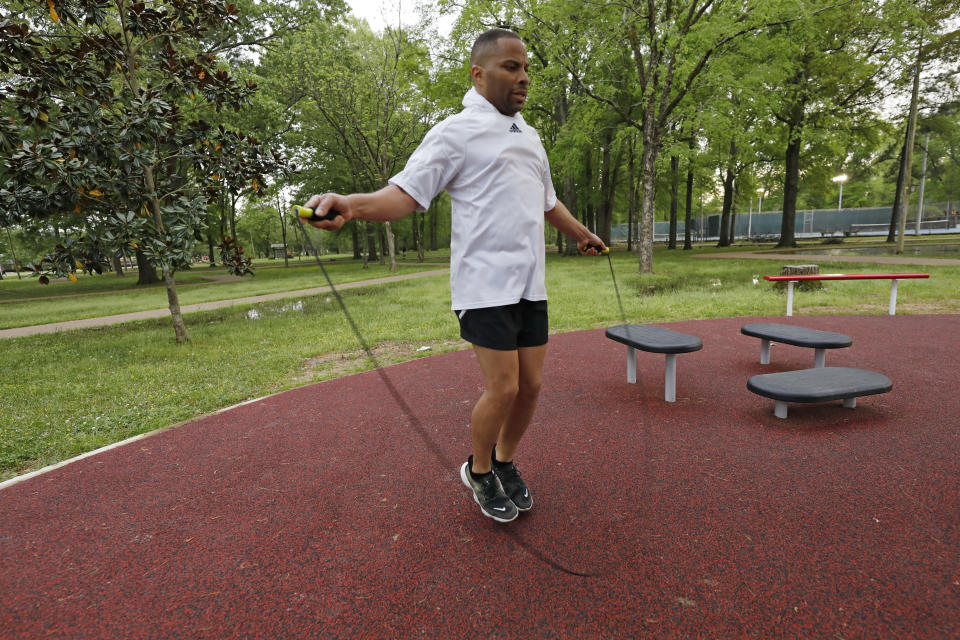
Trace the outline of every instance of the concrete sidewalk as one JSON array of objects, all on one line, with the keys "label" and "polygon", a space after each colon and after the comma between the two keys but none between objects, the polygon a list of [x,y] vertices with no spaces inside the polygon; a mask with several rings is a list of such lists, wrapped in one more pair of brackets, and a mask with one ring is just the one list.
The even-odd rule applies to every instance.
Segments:
[{"label": "concrete sidewalk", "polygon": [[[0,339],[11,338],[73,330],[155,318],[167,317],[171,314],[168,308],[161,308],[130,313],[6,329],[0,331]],[[208,302],[181,306],[181,312],[185,314],[194,312],[211,310],[231,306],[264,302],[281,299],[316,295],[329,292],[330,286],[322,286],[313,288]],[[410,279],[444,274],[449,272],[448,268],[433,270],[346,283],[335,285],[338,290],[350,289],[365,286],[382,284]]]}]

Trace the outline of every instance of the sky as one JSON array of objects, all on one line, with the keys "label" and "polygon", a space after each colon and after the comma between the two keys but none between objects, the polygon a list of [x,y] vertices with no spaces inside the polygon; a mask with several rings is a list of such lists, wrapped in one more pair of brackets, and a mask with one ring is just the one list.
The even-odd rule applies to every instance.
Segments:
[{"label": "sky", "polygon": [[[376,31],[382,31],[389,24],[394,27],[399,19],[403,25],[411,25],[416,23],[418,18],[417,5],[421,0],[347,0],[353,14],[358,17],[366,19],[372,28]],[[452,26],[453,18],[449,16],[443,16],[438,22],[438,28],[441,34],[448,35]]]}]

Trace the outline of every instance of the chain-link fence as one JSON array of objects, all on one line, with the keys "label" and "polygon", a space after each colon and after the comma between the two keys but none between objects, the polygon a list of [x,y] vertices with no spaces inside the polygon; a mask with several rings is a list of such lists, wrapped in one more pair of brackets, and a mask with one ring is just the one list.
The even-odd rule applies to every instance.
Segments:
[{"label": "chain-link fence", "polygon": [[[797,210],[795,221],[795,234],[797,238],[857,235],[887,235],[891,217],[891,206],[870,208],[818,209]],[[782,212],[739,213],[735,216],[734,225],[735,239],[771,240],[780,237]],[[920,234],[947,233],[960,233],[960,202],[928,203],[924,204],[920,225]],[[695,241],[711,241],[719,238],[721,215],[714,214],[695,217],[692,222],[691,234]],[[611,242],[627,242],[627,224],[613,225]],[[906,234],[917,234],[917,206],[912,206],[907,218]],[[655,222],[655,241],[666,241],[669,233],[669,222]],[[677,239],[682,240],[685,230],[684,220],[678,220]],[[635,224],[634,238],[639,233]]]}]

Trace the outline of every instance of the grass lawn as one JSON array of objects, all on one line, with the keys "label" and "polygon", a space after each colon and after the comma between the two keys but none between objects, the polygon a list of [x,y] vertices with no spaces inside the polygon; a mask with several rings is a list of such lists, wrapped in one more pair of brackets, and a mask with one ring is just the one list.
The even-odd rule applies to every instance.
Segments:
[{"label": "grass lawn", "polygon": [[[73,320],[146,310],[167,308],[166,287],[161,283],[144,286],[136,285],[136,271],[121,277],[111,273],[99,276],[79,274],[76,285],[65,278],[54,280],[48,285],[42,285],[34,278],[19,280],[7,278],[0,282],[0,329]],[[259,261],[254,264],[254,276],[238,278],[229,275],[224,267],[200,265],[176,275],[177,289],[181,305],[246,297],[264,294],[312,288],[326,284],[313,259],[290,260],[290,266],[285,268],[282,261]],[[366,269],[358,262],[344,256],[334,261],[324,258],[325,265],[335,283],[379,278],[392,275],[387,266],[373,263]],[[429,264],[421,264],[409,257],[398,261],[400,274],[439,268],[436,262],[448,260],[441,257],[432,257]]]},{"label": "grass lawn", "polygon": [[[169,318],[70,332],[4,340],[0,352],[0,398],[0,480],[141,433],[168,426],[250,399],[371,368],[336,303],[329,294],[190,314],[186,316],[190,343],[176,346]],[[781,264],[810,261],[799,257],[773,256],[769,259],[703,259],[696,256],[719,251],[711,245],[688,252],[656,249],[653,274],[638,275],[636,256],[618,250],[611,254],[626,315],[630,322],[659,322],[733,316],[783,316],[786,301],[761,275],[779,273]],[[341,292],[358,326],[384,365],[468,346],[459,340],[457,323],[449,307],[448,276],[440,275]],[[66,292],[53,299],[0,303],[4,327],[31,324],[19,316],[50,322],[88,310],[93,316],[132,310],[137,305],[166,306],[163,289],[130,292],[132,277],[119,287],[114,276],[82,278],[73,289],[57,282],[40,292],[38,284],[0,280],[0,299],[17,300],[52,292]],[[550,253],[547,268],[552,333],[608,326],[622,322],[606,258],[564,258]],[[182,303],[302,289],[323,284],[318,268],[305,262],[292,268],[259,268],[254,278],[232,283],[212,282],[202,277],[215,271],[204,267],[178,276]],[[915,270],[931,273],[931,279],[902,282],[897,313],[960,313],[960,267],[834,263],[821,261],[821,272]],[[828,283],[822,291],[796,293],[795,314],[887,313],[889,280]],[[386,268],[373,265],[367,271],[351,262],[339,261],[330,266],[334,283],[387,276]],[[409,256],[403,270],[436,268],[436,264],[418,266]],[[443,262],[443,256],[427,257],[432,262]],[[63,297],[78,292],[98,295]]]}]

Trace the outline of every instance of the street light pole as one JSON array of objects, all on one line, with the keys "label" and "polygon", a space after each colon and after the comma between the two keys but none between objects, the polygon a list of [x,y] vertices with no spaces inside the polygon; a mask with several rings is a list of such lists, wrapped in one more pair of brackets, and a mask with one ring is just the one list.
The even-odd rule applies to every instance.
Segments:
[{"label": "street light pole", "polygon": [[848,180],[848,176],[845,174],[841,174],[832,178],[833,182],[839,183],[840,187],[839,191],[838,206],[838,211],[842,211],[842,196],[843,184]]}]

